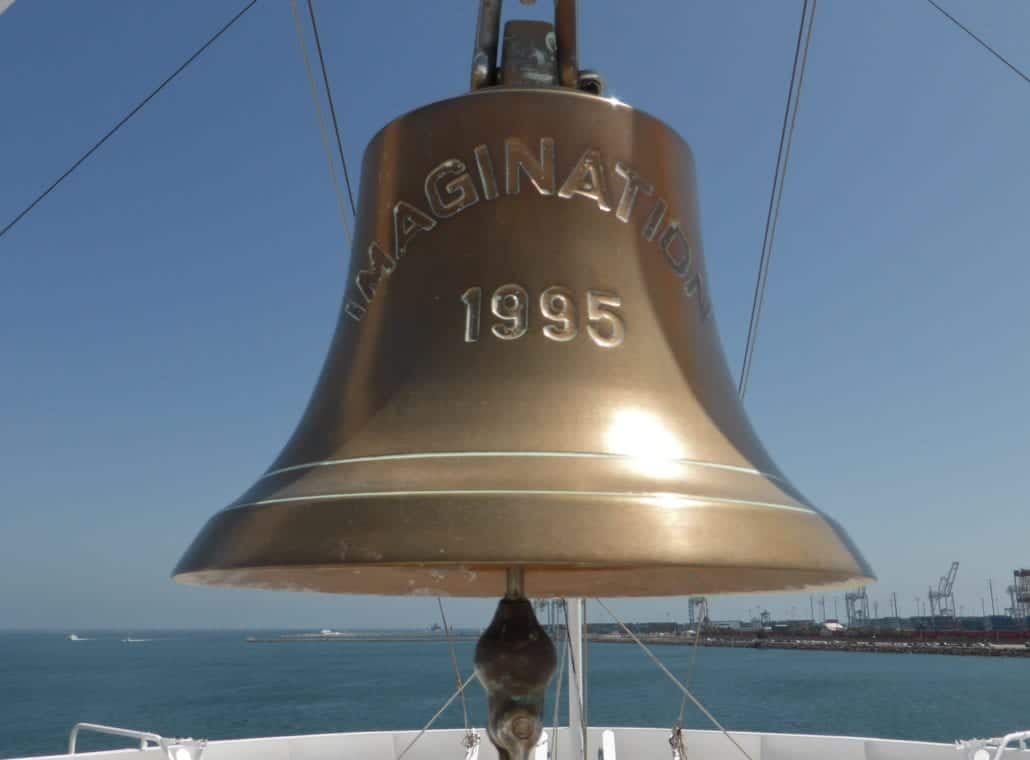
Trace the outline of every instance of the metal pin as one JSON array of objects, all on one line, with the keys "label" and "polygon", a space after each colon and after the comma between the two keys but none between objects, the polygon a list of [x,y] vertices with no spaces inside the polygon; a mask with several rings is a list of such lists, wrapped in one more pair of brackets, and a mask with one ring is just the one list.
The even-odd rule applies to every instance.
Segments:
[{"label": "metal pin", "polygon": [[501,0],[480,0],[471,74],[471,89],[476,90],[494,84],[500,30],[501,8]]},{"label": "metal pin", "polygon": [[506,598],[511,599],[519,599],[525,597],[524,590],[524,568],[520,566],[516,567],[511,567],[507,568],[507,583]]}]

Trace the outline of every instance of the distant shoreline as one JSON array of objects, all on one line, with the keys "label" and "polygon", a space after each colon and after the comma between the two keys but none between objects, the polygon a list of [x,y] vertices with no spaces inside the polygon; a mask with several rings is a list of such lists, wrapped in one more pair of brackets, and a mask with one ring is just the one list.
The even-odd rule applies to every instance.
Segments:
[{"label": "distant shoreline", "polygon": [[[929,654],[959,656],[998,657],[1030,657],[1030,649],[1022,644],[956,643],[879,641],[874,639],[814,639],[796,640],[732,637],[707,637],[698,642],[699,646],[746,649],[764,649],[901,654]],[[277,637],[248,637],[245,643],[260,644],[279,643],[448,643],[447,637],[439,634],[358,634],[336,635],[285,634]],[[640,640],[651,646],[694,646],[694,637],[641,635]],[[587,637],[591,643],[634,644],[633,640],[627,636],[592,634]],[[465,634],[451,636],[452,642],[475,642],[479,636]]]}]

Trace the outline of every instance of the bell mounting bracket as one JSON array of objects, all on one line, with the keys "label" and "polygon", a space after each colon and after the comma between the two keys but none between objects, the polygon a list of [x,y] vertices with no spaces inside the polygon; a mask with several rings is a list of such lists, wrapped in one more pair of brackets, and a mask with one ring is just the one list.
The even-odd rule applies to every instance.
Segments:
[{"label": "bell mounting bracket", "polygon": [[[603,93],[603,80],[597,72],[578,69],[577,0],[554,0],[555,10],[554,23],[527,21],[511,21],[506,23],[500,67],[498,61],[502,0],[480,0],[478,13],[471,71],[471,91],[492,87],[565,87],[599,95]],[[522,0],[525,5],[533,4],[536,0]]]}]

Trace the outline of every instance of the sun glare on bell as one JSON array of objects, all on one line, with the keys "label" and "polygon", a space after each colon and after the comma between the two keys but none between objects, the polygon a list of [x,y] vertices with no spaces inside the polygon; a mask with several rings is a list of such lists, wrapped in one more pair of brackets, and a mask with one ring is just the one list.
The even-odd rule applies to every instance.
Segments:
[{"label": "sun glare on bell", "polygon": [[606,441],[609,451],[629,457],[633,468],[642,474],[657,478],[672,478],[680,469],[680,461],[686,454],[678,438],[665,428],[656,415],[637,409],[624,409],[616,412],[606,434]]}]

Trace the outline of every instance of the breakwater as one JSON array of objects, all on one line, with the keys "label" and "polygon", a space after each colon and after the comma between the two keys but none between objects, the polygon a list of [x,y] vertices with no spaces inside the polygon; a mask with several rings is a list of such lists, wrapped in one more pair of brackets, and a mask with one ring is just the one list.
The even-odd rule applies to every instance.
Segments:
[{"label": "breakwater", "polygon": [[[309,642],[357,643],[361,642],[428,643],[432,642],[447,643],[449,639],[443,635],[393,634],[346,634],[320,635],[302,634],[292,635],[287,634],[275,637],[246,637],[246,643],[286,643]],[[451,642],[461,642],[476,641],[478,636],[455,634],[450,637]]]}]

